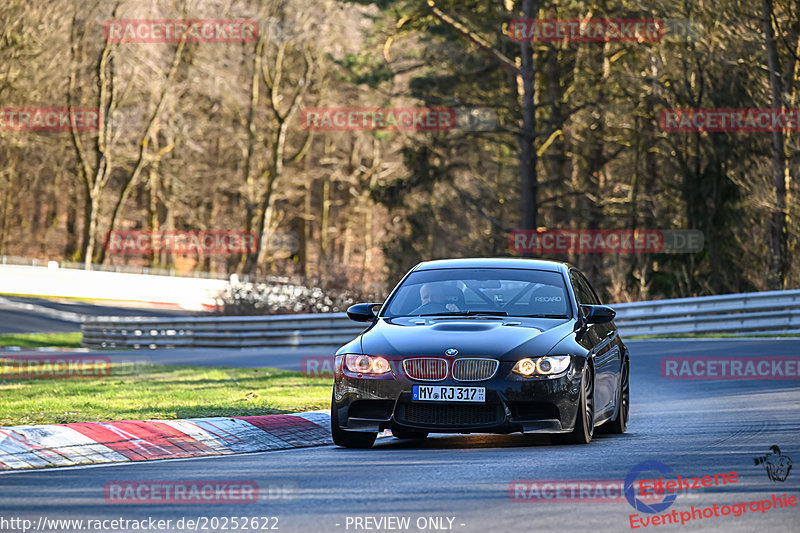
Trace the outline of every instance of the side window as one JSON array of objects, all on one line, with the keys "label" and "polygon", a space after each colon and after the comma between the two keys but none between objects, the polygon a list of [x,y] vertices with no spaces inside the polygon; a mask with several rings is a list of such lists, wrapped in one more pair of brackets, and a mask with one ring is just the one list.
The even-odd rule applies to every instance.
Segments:
[{"label": "side window", "polygon": [[582,275],[575,271],[571,271],[570,278],[579,304],[584,305],[595,305],[599,304],[599,301],[588,283]]},{"label": "side window", "polygon": [[582,283],[589,296],[590,300],[592,301],[592,305],[598,305],[602,303],[591,285],[586,278],[582,274],[578,273],[578,278]]},{"label": "side window", "polygon": [[586,304],[587,302],[585,291],[582,285],[578,281],[577,276],[573,270],[570,274],[570,278],[571,282],[578,304]]}]

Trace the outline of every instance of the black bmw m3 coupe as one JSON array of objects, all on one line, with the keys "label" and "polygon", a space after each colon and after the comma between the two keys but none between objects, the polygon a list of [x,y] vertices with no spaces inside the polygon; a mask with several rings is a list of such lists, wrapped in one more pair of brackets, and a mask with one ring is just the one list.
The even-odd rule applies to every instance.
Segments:
[{"label": "black bmw m3 coupe", "polygon": [[627,426],[629,407],[629,356],[613,322],[615,312],[601,302],[582,273],[567,263],[527,259],[444,259],[418,264],[397,285],[383,305],[366,303],[352,306],[347,313],[352,320],[371,322],[364,332],[336,352],[330,426],[334,443],[346,447],[371,447],[380,431],[389,428],[397,438],[424,438],[430,433],[548,433],[561,443],[589,443],[595,431],[623,434]]}]

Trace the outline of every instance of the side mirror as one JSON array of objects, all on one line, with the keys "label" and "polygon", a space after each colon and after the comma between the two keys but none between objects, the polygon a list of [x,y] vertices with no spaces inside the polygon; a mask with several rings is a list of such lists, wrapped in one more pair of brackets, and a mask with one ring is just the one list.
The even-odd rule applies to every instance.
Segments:
[{"label": "side mirror", "polygon": [[359,322],[373,322],[377,317],[372,308],[380,303],[360,303],[352,306],[347,309],[347,315],[351,320]]},{"label": "side mirror", "polygon": [[604,305],[581,305],[581,309],[584,315],[584,320],[590,324],[599,324],[611,322],[615,318],[616,312],[612,308]]}]

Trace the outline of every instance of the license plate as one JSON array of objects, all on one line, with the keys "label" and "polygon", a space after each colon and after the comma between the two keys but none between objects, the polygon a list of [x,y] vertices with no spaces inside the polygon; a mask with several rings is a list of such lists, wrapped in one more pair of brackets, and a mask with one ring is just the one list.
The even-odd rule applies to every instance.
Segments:
[{"label": "license plate", "polygon": [[485,402],[485,387],[440,386],[428,385],[414,385],[412,389],[412,400],[421,401],[467,402]]}]

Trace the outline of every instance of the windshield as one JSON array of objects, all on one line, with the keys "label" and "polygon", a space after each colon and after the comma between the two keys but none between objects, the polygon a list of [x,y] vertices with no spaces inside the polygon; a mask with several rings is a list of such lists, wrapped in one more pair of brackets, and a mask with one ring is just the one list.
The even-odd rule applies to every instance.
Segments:
[{"label": "windshield", "polygon": [[524,269],[462,269],[417,270],[408,276],[394,294],[383,312],[382,317],[419,316],[477,316],[481,315],[556,318],[570,318],[571,313],[563,277],[559,273]]}]

